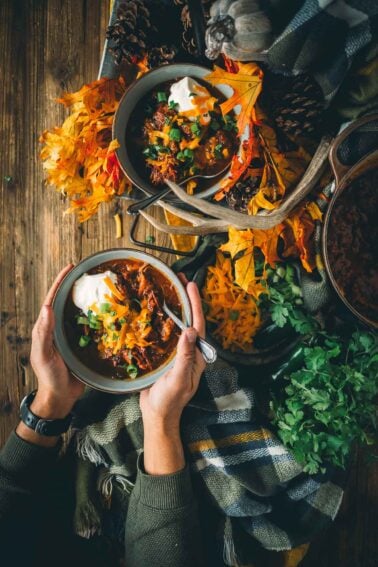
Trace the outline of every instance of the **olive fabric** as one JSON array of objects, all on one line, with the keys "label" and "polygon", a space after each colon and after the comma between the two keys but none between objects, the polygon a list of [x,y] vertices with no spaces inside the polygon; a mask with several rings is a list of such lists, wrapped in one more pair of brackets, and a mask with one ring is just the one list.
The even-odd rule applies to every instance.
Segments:
[{"label": "olive fabric", "polygon": [[[114,541],[100,535],[86,539],[73,534],[73,517],[75,505],[75,470],[76,464],[69,450],[63,457],[59,457],[60,443],[56,448],[48,449],[31,444],[20,438],[13,432],[0,453],[0,530],[1,564],[8,567],[30,566],[79,567],[111,567],[122,564],[119,559],[121,550]],[[128,506],[125,559],[127,567],[137,567],[145,565],[160,567],[200,567],[202,563],[197,507],[193,492],[188,468],[172,475],[150,476],[143,471],[143,454],[139,458],[135,487]]]}]

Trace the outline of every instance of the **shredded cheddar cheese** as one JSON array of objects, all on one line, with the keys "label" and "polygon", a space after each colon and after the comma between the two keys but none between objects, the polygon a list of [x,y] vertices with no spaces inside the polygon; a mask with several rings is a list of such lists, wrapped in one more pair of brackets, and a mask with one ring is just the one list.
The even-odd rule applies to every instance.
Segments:
[{"label": "shredded cheddar cheese", "polygon": [[247,293],[234,282],[231,259],[226,257],[218,250],[215,266],[209,266],[205,285],[202,291],[203,298],[208,308],[206,315],[207,321],[216,325],[213,335],[222,345],[224,349],[247,351],[252,347],[253,338],[261,326],[261,314],[256,300],[251,294]]}]

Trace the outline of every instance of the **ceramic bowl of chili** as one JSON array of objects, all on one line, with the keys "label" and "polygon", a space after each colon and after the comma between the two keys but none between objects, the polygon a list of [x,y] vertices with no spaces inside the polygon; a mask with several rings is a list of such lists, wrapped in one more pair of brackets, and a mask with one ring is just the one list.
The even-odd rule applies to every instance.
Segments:
[{"label": "ceramic bowl of chili", "polygon": [[[202,198],[212,197],[220,188],[222,183],[229,175],[229,170],[223,171],[234,155],[241,151],[241,143],[248,138],[248,128],[238,137],[233,113],[222,118],[218,105],[231,96],[233,91],[228,85],[218,85],[216,89],[203,78],[212,71],[204,67],[193,64],[171,64],[160,67],[145,74],[129,87],[120,102],[113,124],[113,137],[119,144],[116,154],[122,170],[132,183],[148,195],[154,195],[164,187],[163,176],[180,183],[180,179],[161,174],[152,166],[157,171],[149,171],[150,163],[160,161],[161,155],[147,155],[146,152],[160,148],[172,154],[171,145],[177,145],[178,152],[168,156],[178,162],[181,171],[188,160],[194,157],[195,167],[198,147],[193,151],[189,145],[196,142],[195,137],[201,131],[208,137],[212,136],[213,140],[208,140],[208,146],[214,141],[214,154],[218,161],[209,170],[210,176],[219,171],[223,173],[211,179],[198,179],[198,185],[195,190],[196,196]],[[155,146],[151,146],[151,139],[142,139],[149,127],[148,120],[153,123],[155,115],[159,114],[166,122],[165,129],[169,121],[174,122],[178,116],[174,116],[174,102],[170,101],[169,92],[170,85],[185,78],[196,82],[195,88],[206,90],[215,102],[217,115],[210,111],[211,119],[209,126],[200,123],[202,116],[197,116],[197,121],[189,122],[193,117],[181,126],[177,126],[177,120],[171,127],[169,133],[169,146],[159,139]],[[185,179],[194,174],[189,166],[183,175]],[[203,165],[207,167],[212,158],[204,154]],[[180,142],[188,142],[186,149],[179,148]],[[155,104],[155,108],[146,109],[151,106],[151,101]],[[151,132],[163,136],[165,132]],[[195,92],[188,94],[194,98]],[[202,95],[200,91],[198,98],[200,101]],[[138,126],[141,131],[136,133]],[[180,136],[176,139],[173,134]],[[162,124],[161,130],[165,130]]]},{"label": "ceramic bowl of chili", "polygon": [[[53,304],[56,321],[54,340],[56,346],[72,374],[89,386],[108,393],[123,394],[139,391],[149,387],[173,365],[176,355],[176,347],[180,332],[171,319],[167,317],[161,308],[163,300],[189,326],[192,321],[190,303],[184,287],[177,276],[164,262],[145,252],[131,249],[111,249],[97,253],[82,260],[65,277],[56,294]],[[92,305],[92,296],[98,299]]]}]

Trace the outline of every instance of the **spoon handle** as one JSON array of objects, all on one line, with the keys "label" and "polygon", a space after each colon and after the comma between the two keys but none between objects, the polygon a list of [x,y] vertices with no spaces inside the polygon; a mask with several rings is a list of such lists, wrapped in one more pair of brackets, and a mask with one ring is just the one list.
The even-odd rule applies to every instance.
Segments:
[{"label": "spoon handle", "polygon": [[145,198],[140,200],[133,204],[128,207],[127,212],[128,214],[135,215],[149,206],[160,199],[164,198],[172,189],[168,188],[154,195]]},{"label": "spoon handle", "polygon": [[[217,358],[217,352],[215,348],[211,345],[204,339],[200,337],[197,337],[196,342],[197,347],[198,347],[207,363],[214,363]],[[168,307],[164,301],[163,308],[165,312],[174,322],[181,330],[185,330],[187,327]]]},{"label": "spoon handle", "polygon": [[211,364],[215,362],[217,358],[217,354],[216,349],[205,340],[200,337],[197,337],[196,344],[200,350],[206,362]]}]

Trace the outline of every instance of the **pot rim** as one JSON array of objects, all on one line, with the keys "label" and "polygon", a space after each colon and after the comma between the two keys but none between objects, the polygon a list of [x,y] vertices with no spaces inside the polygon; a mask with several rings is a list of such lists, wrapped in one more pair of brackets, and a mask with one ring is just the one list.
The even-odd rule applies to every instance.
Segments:
[{"label": "pot rim", "polygon": [[338,296],[351,313],[365,324],[374,329],[378,329],[378,321],[374,321],[363,315],[352,305],[344,295],[333,273],[330,260],[328,253],[328,231],[331,218],[335,203],[339,197],[343,194],[345,190],[354,180],[367,172],[378,168],[378,149],[365,156],[347,170],[341,177],[336,185],[335,190],[327,209],[324,219],[322,235],[322,252],[327,273],[332,285]]}]

